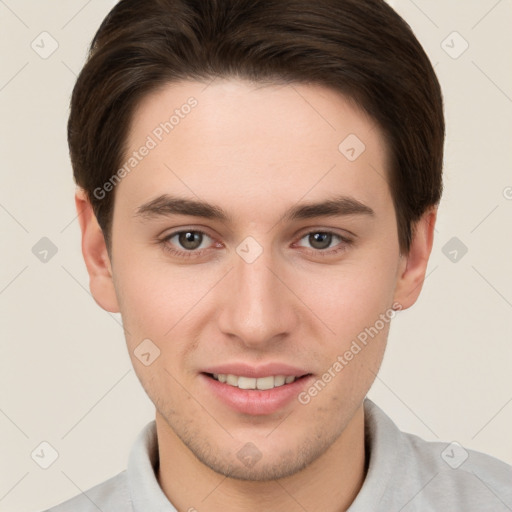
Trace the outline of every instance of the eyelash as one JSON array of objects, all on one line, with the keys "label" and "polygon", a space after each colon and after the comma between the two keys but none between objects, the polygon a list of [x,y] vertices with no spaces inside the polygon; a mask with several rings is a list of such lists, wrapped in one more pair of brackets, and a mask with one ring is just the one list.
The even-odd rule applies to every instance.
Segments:
[{"label": "eyelash", "polygon": [[[196,229],[189,229],[176,231],[166,236],[158,241],[164,250],[174,256],[178,256],[184,258],[197,258],[203,256],[205,252],[210,250],[210,248],[198,250],[185,250],[181,251],[173,248],[168,244],[170,240],[177,235],[189,232],[196,233],[211,238],[206,232]],[[313,249],[303,248],[312,254],[319,255],[323,257],[332,256],[346,250],[348,246],[353,245],[353,240],[352,240],[332,231],[324,230],[313,230],[305,233],[297,240],[299,241],[312,234],[319,234],[317,233],[332,235],[339,238],[341,247],[334,249]]]}]

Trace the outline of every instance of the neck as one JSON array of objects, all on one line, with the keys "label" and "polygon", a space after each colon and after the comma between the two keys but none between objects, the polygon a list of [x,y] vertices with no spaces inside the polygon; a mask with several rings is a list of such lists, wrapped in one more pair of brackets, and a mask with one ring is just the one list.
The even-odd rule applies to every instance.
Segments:
[{"label": "neck", "polygon": [[227,512],[253,511],[256,506],[269,512],[281,512],[293,510],[306,510],[310,512],[339,512],[347,510],[357,495],[363,483],[366,474],[364,427],[364,413],[362,405],[342,433],[325,452],[307,467],[291,476],[271,481],[246,481],[229,478],[214,471],[200,462],[175,434],[162,416],[157,413],[156,420],[160,463],[157,477],[162,490],[178,511],[212,512],[220,510]]}]

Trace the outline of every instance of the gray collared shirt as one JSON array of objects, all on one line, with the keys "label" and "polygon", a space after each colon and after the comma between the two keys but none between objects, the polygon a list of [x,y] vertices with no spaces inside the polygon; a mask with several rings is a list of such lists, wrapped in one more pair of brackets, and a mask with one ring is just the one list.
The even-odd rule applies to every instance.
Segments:
[{"label": "gray collared shirt", "polygon": [[[361,490],[347,512],[407,512],[420,511],[481,512],[485,511],[500,512],[512,512],[512,466],[490,456],[471,450],[466,450],[456,443],[428,442],[414,435],[401,432],[388,416],[367,398],[364,403],[366,444],[369,449],[369,468]],[[127,469],[106,481],[45,512],[115,512],[177,512],[159,486],[155,473],[158,462],[158,449],[155,422],[151,421],[139,434],[130,453]]]}]

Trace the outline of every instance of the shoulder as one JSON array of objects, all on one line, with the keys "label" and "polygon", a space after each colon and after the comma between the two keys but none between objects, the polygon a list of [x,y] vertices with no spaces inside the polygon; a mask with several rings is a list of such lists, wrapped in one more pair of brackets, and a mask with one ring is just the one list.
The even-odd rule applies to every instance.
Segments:
[{"label": "shoulder", "polygon": [[107,512],[132,512],[136,510],[164,510],[175,511],[160,487],[155,474],[155,469],[159,463],[158,456],[158,441],[156,431],[155,421],[153,420],[146,425],[139,433],[131,449],[126,470],[78,495],[44,512]]},{"label": "shoulder", "polygon": [[402,444],[401,450],[405,465],[418,481],[423,483],[425,496],[438,497],[444,495],[444,501],[452,507],[456,505],[462,510],[468,511],[488,509],[497,510],[508,510],[512,505],[512,466],[494,457],[462,446],[456,442],[438,442],[426,441],[415,435],[401,432],[401,438]]},{"label": "shoulder", "polygon": [[453,512],[479,512],[486,510],[510,512],[512,508],[512,466],[489,455],[473,450],[465,448],[456,442],[427,441],[415,435],[400,431],[391,419],[377,406],[369,400],[365,400],[365,408],[368,449],[370,454],[368,473],[362,489],[351,511],[376,510],[380,511],[399,510],[406,512],[438,510],[449,510]]},{"label": "shoulder", "polygon": [[44,512],[96,512],[100,510],[103,512],[132,512],[133,509],[129,489],[127,484],[126,471],[122,471],[121,473],[58,505],[49,509]]}]

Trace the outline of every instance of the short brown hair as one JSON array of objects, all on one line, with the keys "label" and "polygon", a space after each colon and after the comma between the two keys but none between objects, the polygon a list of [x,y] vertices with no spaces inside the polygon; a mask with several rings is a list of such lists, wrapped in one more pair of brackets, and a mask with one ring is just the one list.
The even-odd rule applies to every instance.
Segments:
[{"label": "short brown hair", "polygon": [[408,253],[415,223],[428,208],[438,204],[442,191],[442,167],[445,130],[441,89],[429,59],[407,23],[383,0],[143,0],[121,0],[106,17],[92,41],[88,59],[79,75],[72,94],[68,127],[68,140],[75,181],[87,193],[109,248],[115,190],[99,199],[95,194],[116,172],[123,161],[130,122],[135,108],[143,97],[168,83],[184,80],[209,81],[216,77],[243,78],[258,82],[321,84],[330,87],[352,100],[376,121],[385,137],[390,157],[388,180],[396,213],[400,250]]}]

